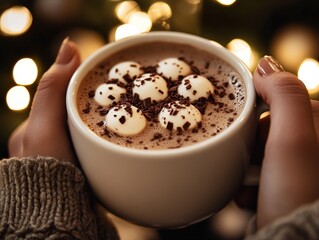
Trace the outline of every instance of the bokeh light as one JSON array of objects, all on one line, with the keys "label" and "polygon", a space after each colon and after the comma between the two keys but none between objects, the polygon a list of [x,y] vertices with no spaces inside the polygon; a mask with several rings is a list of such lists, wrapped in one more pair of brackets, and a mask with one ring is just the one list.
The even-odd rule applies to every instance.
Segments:
[{"label": "bokeh light", "polygon": [[228,43],[227,46],[227,47],[229,50],[231,52],[241,59],[251,70],[253,70],[257,63],[257,59],[258,59],[257,53],[253,51],[250,45],[245,41],[241,39],[234,39]]},{"label": "bokeh light", "polygon": [[123,23],[127,23],[131,14],[135,13],[140,11],[140,8],[138,4],[134,1],[125,1],[118,3],[115,8],[115,14],[119,20],[123,22]]},{"label": "bokeh light", "polygon": [[310,94],[317,93],[319,93],[319,62],[314,59],[310,58],[308,58],[304,60],[300,66],[298,72],[298,78],[302,81],[303,81],[308,90]]},{"label": "bokeh light", "polygon": [[235,0],[216,0],[217,2],[223,5],[228,6],[229,6],[235,3],[237,1]]},{"label": "bokeh light", "polygon": [[147,32],[151,30],[152,26],[152,22],[149,15],[145,12],[143,12],[139,11],[131,14],[128,20],[128,23],[132,25],[137,26],[141,33],[143,32]]},{"label": "bokeh light", "polygon": [[23,86],[14,86],[7,92],[6,99],[7,104],[10,109],[15,111],[19,111],[24,109],[27,108],[30,102],[30,94],[28,90]]},{"label": "bokeh light", "polygon": [[163,2],[155,2],[149,7],[148,14],[153,22],[158,22],[163,21],[169,19],[172,15],[172,11],[170,7],[167,3]]},{"label": "bokeh light", "polygon": [[3,12],[0,18],[0,29],[3,34],[8,35],[17,36],[15,35],[20,35],[26,32],[30,27],[32,23],[32,16],[31,12],[25,7],[23,6],[15,6],[10,8]]},{"label": "bokeh light", "polygon": [[29,85],[33,83],[34,83],[37,78],[38,74],[38,68],[36,64],[33,59],[29,58],[22,58],[24,59],[20,59],[14,66],[13,71],[13,78],[16,83],[20,85]]},{"label": "bokeh light", "polygon": [[130,24],[126,23],[128,24],[123,24],[117,27],[116,28],[114,32],[114,41],[119,40],[126,37],[132,36],[138,34],[142,33],[141,32],[139,28],[137,26]]},{"label": "bokeh light", "polygon": [[223,209],[215,215],[212,219],[211,226],[212,230],[218,234],[218,235],[224,237],[221,239],[243,239],[248,222],[252,219],[253,213],[240,208],[233,202],[231,202]]},{"label": "bokeh light", "polygon": [[315,56],[318,49],[318,40],[312,30],[303,26],[290,26],[283,29],[276,34],[272,42],[271,51],[275,58],[284,66],[286,70],[290,71],[297,72],[298,68],[302,62],[306,58]]},{"label": "bokeh light", "polygon": [[152,27],[152,23],[151,19],[147,13],[145,12],[138,11],[138,12],[131,13],[127,23],[123,24],[115,28],[115,31],[113,32],[114,36],[110,36],[110,40],[114,38],[115,41],[123,38],[142,33],[150,31]]},{"label": "bokeh light", "polygon": [[270,115],[270,111],[265,111],[267,112],[263,112],[260,116],[260,119],[262,119],[269,116]]}]

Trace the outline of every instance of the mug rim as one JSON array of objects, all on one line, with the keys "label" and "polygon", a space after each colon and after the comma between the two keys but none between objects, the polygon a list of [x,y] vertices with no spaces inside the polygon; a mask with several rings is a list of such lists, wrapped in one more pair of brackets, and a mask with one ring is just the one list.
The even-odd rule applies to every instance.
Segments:
[{"label": "mug rim", "polygon": [[[67,89],[66,99],[66,103],[68,118],[82,135],[102,147],[114,151],[147,158],[151,157],[155,159],[168,155],[174,155],[185,154],[196,151],[200,151],[228,138],[237,131],[241,129],[252,113],[255,106],[256,95],[252,79],[252,74],[246,65],[235,55],[229,51],[220,44],[216,42],[193,34],[170,31],[154,31],[152,32],[144,33],[121,39],[115,42],[108,43],[94,52],[84,61],[80,65],[72,76]],[[196,143],[190,145],[177,148],[156,150],[152,149],[139,149],[122,146],[102,138],[92,131],[84,122],[79,115],[76,101],[77,91],[86,74],[105,59],[105,58],[122,49],[123,46],[128,47],[145,42],[159,41],[163,41],[187,44],[205,51],[210,52],[228,63],[242,78],[245,84],[246,90],[246,98],[244,107],[233,123],[217,135]],[[205,49],[206,45],[209,49]],[[213,46],[212,49],[208,47]],[[167,37],[170,39],[165,39]]]}]

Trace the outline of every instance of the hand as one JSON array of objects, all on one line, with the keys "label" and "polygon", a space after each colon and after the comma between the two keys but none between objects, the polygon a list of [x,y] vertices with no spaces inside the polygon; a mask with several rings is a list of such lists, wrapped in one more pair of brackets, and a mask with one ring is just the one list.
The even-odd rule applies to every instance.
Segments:
[{"label": "hand", "polygon": [[[312,202],[319,198],[319,102],[310,100],[307,90],[303,84],[297,77],[290,73],[284,72],[282,68],[273,58],[266,56],[260,60],[259,64],[254,74],[254,82],[257,93],[270,107],[270,127],[266,142],[262,167],[259,190],[257,210],[257,225],[259,228],[269,223],[277,218],[285,215],[304,204]],[[264,128],[261,132],[265,132]]]},{"label": "hand", "polygon": [[9,140],[9,153],[10,157],[32,157],[43,156],[54,157],[58,159],[71,162],[75,162],[76,159],[72,144],[70,140],[67,125],[67,117],[65,103],[66,89],[71,76],[80,64],[80,56],[75,44],[67,38],[63,42],[55,62],[47,72],[43,76],[39,84],[28,119],[19,126],[12,134]]}]

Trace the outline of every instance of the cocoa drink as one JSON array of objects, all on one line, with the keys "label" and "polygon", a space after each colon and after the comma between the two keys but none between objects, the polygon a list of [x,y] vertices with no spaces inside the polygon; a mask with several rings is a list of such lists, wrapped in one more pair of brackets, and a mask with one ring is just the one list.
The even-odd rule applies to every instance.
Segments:
[{"label": "cocoa drink", "polygon": [[77,98],[78,111],[82,119],[93,132],[106,140],[122,146],[139,149],[150,150],[170,149],[183,147],[200,142],[217,135],[229,127],[241,112],[245,104],[246,94],[246,87],[239,74],[228,64],[219,58],[202,50],[197,49],[192,46],[165,42],[153,42],[124,49],[107,58],[90,71],[80,85]]}]

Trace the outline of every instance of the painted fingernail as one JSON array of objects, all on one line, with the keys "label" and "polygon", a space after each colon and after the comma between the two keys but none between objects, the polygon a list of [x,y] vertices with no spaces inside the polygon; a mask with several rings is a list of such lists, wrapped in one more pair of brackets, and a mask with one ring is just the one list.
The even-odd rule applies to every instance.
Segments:
[{"label": "painted fingernail", "polygon": [[73,57],[75,52],[72,44],[69,39],[69,37],[66,37],[62,43],[58,54],[56,59],[56,63],[61,64],[65,64],[69,62],[72,58]]},{"label": "painted fingernail", "polygon": [[282,72],[285,71],[283,67],[279,64],[277,60],[276,60],[271,56],[264,56],[259,62],[257,69],[258,73],[263,77],[265,77],[269,76],[274,73],[278,72]]}]

